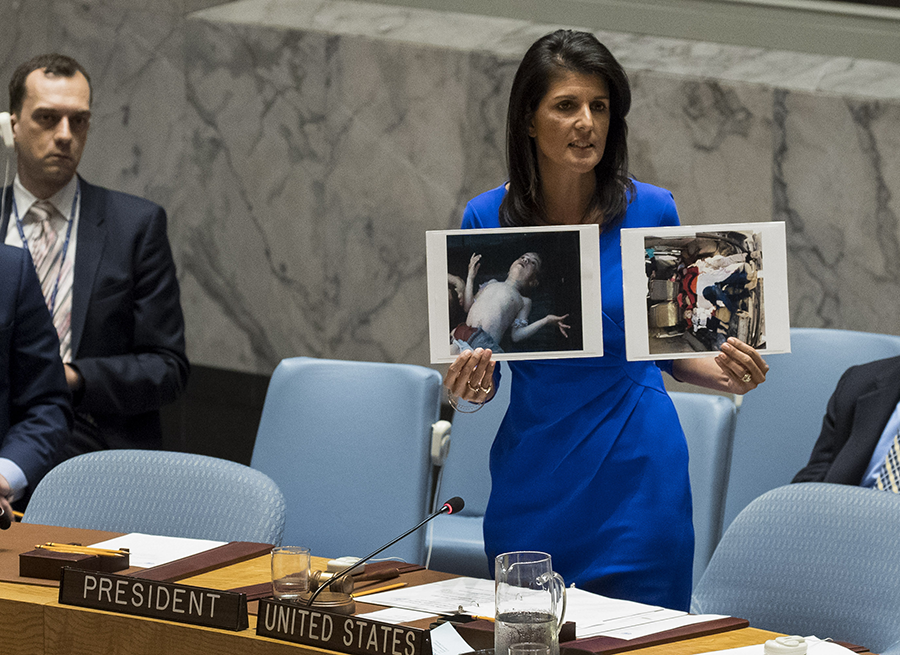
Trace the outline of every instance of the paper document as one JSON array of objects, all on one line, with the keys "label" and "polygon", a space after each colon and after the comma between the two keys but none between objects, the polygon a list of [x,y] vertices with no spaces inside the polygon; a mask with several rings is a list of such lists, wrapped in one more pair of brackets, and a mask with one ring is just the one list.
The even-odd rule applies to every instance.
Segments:
[{"label": "paper document", "polygon": [[458,613],[494,617],[494,581],[464,577],[453,579],[368,595],[365,600],[366,603],[397,607],[444,615]]},{"label": "paper document", "polygon": [[[804,638],[807,643],[807,655],[847,655],[855,652],[830,641],[821,640],[814,636],[809,636]],[[706,655],[728,654],[729,655],[763,655],[764,651],[764,644],[755,645],[742,647],[711,652]]]},{"label": "paper document", "polygon": [[384,623],[395,624],[410,623],[419,620],[431,618],[436,618],[433,614],[397,608],[386,609],[357,615],[358,618],[363,618]]},{"label": "paper document", "polygon": [[576,637],[582,638],[600,635],[608,631],[652,622],[657,619],[686,615],[686,613],[636,602],[611,598],[573,588],[568,588],[566,613],[564,620],[576,623]]},{"label": "paper document", "polygon": [[[605,625],[597,632],[597,636],[604,636],[627,640],[634,639],[675,629],[689,625],[722,619],[728,617],[721,615],[692,615],[682,612],[677,612],[673,610],[662,610],[656,614],[651,613],[639,616],[639,620],[630,621],[622,620],[615,622],[623,625],[615,626]],[[627,621],[631,625],[624,625]],[[676,613],[677,617],[670,614]]]},{"label": "paper document", "polygon": [[125,548],[130,551],[129,562],[130,566],[148,568],[164,564],[218,547],[228,542],[218,541],[132,533],[94,544],[93,547],[109,548],[114,549]]},{"label": "paper document", "polygon": [[[625,600],[613,599],[574,588],[568,588],[566,610],[564,620],[575,622],[577,639],[603,635],[627,640],[673,629],[685,625],[724,618],[717,615],[692,616],[685,612]],[[494,581],[461,577],[453,579],[374,594],[365,597],[367,603],[447,615],[455,613],[490,617],[495,615]]]},{"label": "paper document", "polygon": [[460,655],[472,651],[472,647],[461,637],[452,624],[448,622],[441,625],[435,628],[430,631],[433,655]]}]

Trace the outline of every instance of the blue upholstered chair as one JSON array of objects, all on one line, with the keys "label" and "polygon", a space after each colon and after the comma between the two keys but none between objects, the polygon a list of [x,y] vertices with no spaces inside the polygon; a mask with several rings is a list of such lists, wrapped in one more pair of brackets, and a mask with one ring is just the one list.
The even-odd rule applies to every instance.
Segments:
[{"label": "blue upholstered chair", "polygon": [[451,441],[450,450],[443,467],[441,483],[441,497],[460,496],[466,501],[465,508],[457,515],[439,517],[431,522],[428,533],[431,548],[430,569],[481,578],[490,578],[491,569],[484,551],[482,523],[491,487],[489,467],[489,452],[509,402],[510,377],[508,368],[500,363],[504,378],[494,398],[475,413],[456,413],[452,420]]},{"label": "blue upholstered chair", "polygon": [[845,370],[851,366],[900,354],[900,336],[816,328],[792,328],[791,333],[791,354],[772,355],[768,362],[771,368],[765,384],[744,396],[737,415],[730,481],[726,498],[725,527],[752,500],[768,490],[790,483],[796,473],[806,465],[820,431],[828,400]]},{"label": "blue upholstered chair", "polygon": [[158,535],[228,541],[249,541],[280,545],[285,517],[285,502],[279,487],[267,476],[242,464],[201,455],[163,451],[135,450],[112,450],[85,454],[65,461],[50,471],[37,486],[24,514],[22,522],[93,529],[126,533],[135,532]]},{"label": "blue upholstered chair", "polygon": [[854,643],[879,653],[900,651],[900,539],[900,495],[852,486],[818,483],[806,483],[783,486],[768,492],[749,504],[727,529],[693,594],[691,612],[724,614],[748,619],[753,627],[791,634],[810,635]]},{"label": "blue upholstered chair", "polygon": [[[439,419],[442,382],[437,371],[421,366],[297,357],[283,360],[275,370],[269,385],[250,465],[276,480],[286,497],[287,509],[284,544],[309,547],[314,557],[364,556],[425,519],[431,488],[431,463],[430,446],[432,427]],[[424,563],[424,528],[387,549],[380,557],[397,557],[409,562]]]},{"label": "blue upholstered chair", "polygon": [[692,493],[693,519],[695,538],[693,581],[695,586],[705,569],[722,534],[726,491],[728,481],[734,435],[735,415],[735,404],[731,399],[722,396],[698,393],[670,392],[686,437],[689,453],[689,470]]}]

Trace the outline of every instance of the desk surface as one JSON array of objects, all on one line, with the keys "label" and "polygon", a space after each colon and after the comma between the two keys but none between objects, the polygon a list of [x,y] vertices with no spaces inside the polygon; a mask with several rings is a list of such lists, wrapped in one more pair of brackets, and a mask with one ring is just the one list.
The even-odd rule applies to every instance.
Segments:
[{"label": "desk surface", "polygon": [[[3,655],[33,655],[66,653],[70,655],[101,655],[108,653],[118,655],[193,655],[209,653],[220,655],[287,655],[333,653],[321,649],[255,636],[256,616],[250,615],[250,629],[234,632],[62,605],[57,602],[58,588],[13,582],[0,582],[0,624],[6,627],[14,637],[3,642]],[[750,628],[733,631],[631,651],[635,655],[690,655],[761,643],[773,637],[776,633]],[[181,583],[217,589],[230,589],[259,583],[269,580],[269,558],[264,556],[179,581]],[[445,574],[423,571],[409,576],[441,578]],[[324,569],[327,559],[313,557],[313,569]],[[4,535],[0,532],[0,556]],[[358,611],[366,610],[363,604]]]},{"label": "desk surface", "polygon": [[[0,624],[13,627],[16,639],[9,649],[5,643],[3,651],[11,655],[30,655],[67,653],[71,655],[99,655],[105,653],[120,655],[195,655],[199,653],[215,653],[223,655],[296,655],[300,653],[331,653],[317,648],[297,645],[255,636],[256,617],[251,615],[249,630],[233,632],[61,605],[56,602],[57,589],[10,583],[0,583]],[[686,655],[761,643],[773,637],[775,633],[749,628],[632,651],[636,655]],[[252,567],[267,568],[267,562],[257,560],[247,563]],[[246,571],[236,571],[237,577],[243,577]],[[201,586],[211,586],[207,578]]]}]

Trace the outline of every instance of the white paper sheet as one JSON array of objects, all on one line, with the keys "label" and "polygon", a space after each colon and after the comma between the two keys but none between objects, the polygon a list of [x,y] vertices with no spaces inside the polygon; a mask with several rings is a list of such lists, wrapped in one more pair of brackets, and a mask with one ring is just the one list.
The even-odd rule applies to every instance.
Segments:
[{"label": "white paper sheet", "polygon": [[389,608],[387,609],[374,611],[356,616],[363,618],[384,623],[395,624],[409,623],[415,621],[431,618],[435,618],[435,614],[397,608]]},{"label": "white paper sheet", "polygon": [[131,533],[92,545],[96,547],[116,549],[121,548],[126,548],[130,551],[129,564],[135,567],[149,568],[167,563],[223,545],[228,542],[162,536],[137,533]]},{"label": "white paper sheet", "polygon": [[[814,636],[805,637],[807,644],[807,655],[847,655],[855,652],[832,642],[821,640]],[[764,651],[764,644],[755,645],[723,650],[707,653],[707,655],[716,655],[720,654],[737,655],[763,655]]]},{"label": "white paper sheet", "polygon": [[433,655],[461,655],[473,650],[458,633],[451,623],[445,623],[430,631],[432,643]]},{"label": "white paper sheet", "polygon": [[[685,612],[629,601],[610,598],[568,587],[565,621],[575,621],[577,638],[605,635],[628,639],[673,629],[682,625],[723,618],[710,615],[693,617]],[[462,577],[449,580],[384,592],[366,596],[367,603],[431,612],[437,614],[464,614],[493,617],[495,613],[494,594],[494,581]]]},{"label": "white paper sheet", "polygon": [[[664,610],[658,613],[642,615],[639,621],[620,620],[614,623],[619,625],[604,625],[597,634],[601,636],[605,636],[628,640],[634,639],[678,628],[689,625],[721,619],[727,617],[720,615],[691,615],[681,612],[677,616],[667,615],[675,610]],[[632,625],[624,625],[629,622]]]},{"label": "white paper sheet", "polygon": [[[696,277],[696,303],[691,308],[690,295],[679,285],[686,280],[680,267],[718,259],[723,266],[731,256],[703,255],[703,259],[695,260],[690,245],[708,241],[734,242],[738,236],[745,239],[740,251],[746,277],[743,289],[748,294],[747,309],[740,312],[749,319],[750,331],[748,341],[761,340],[750,345],[760,348],[761,355],[790,352],[790,339],[785,224],[781,222],[753,223],[645,228],[628,228],[621,230],[625,326],[626,332],[626,354],[629,361],[708,357],[719,350],[693,337],[694,330],[705,325],[713,305],[709,302],[703,307],[704,289],[708,282],[723,279],[713,276],[702,282]],[[678,253],[678,272],[671,277],[656,279],[650,261],[672,258],[664,253]],[[665,280],[674,285],[678,296],[664,300],[651,300],[650,285]],[[655,320],[670,326],[651,328]],[[677,312],[677,323],[671,326],[672,312]]]},{"label": "white paper sheet", "polygon": [[[465,284],[469,259],[473,255],[482,255],[475,283],[479,286],[490,278],[500,281],[507,278],[506,270],[496,270],[494,266],[509,266],[514,258],[528,252],[537,252],[544,260],[541,281],[533,297],[537,298],[545,294],[573,326],[562,350],[549,350],[536,346],[529,348],[528,337],[515,345],[515,352],[494,351],[493,358],[498,361],[506,360],[598,357],[603,355],[602,320],[599,255],[599,229],[597,225],[531,226],[525,228],[499,228],[468,230],[426,231],[426,247],[430,349],[432,363],[450,363],[458,354],[450,338],[450,308],[448,302],[448,280],[451,275]],[[540,320],[543,316],[529,316],[529,324]]]},{"label": "white paper sheet", "polygon": [[486,616],[494,616],[494,582],[490,580],[462,577],[438,582],[367,595],[365,599],[366,603],[397,607],[439,614],[452,614],[457,613]]}]

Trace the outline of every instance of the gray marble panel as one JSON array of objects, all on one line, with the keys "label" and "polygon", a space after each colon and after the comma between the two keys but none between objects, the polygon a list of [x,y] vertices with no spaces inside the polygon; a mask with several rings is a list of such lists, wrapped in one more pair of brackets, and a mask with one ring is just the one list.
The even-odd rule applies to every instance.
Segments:
[{"label": "gray marble panel", "polygon": [[185,102],[181,20],[176,15],[144,7],[135,8],[113,0],[88,3],[73,3],[60,0],[55,3],[54,14],[56,18],[51,33],[53,43],[59,50],[77,58],[91,75],[93,91],[91,130],[80,171],[88,180],[101,185],[148,197],[172,211],[171,201],[179,163],[184,157],[183,121]]},{"label": "gray marble panel", "polygon": [[6,91],[8,82],[17,66],[30,58],[47,50],[49,41],[49,33],[52,15],[47,2],[34,2],[23,0],[0,0],[0,67],[0,80],[2,80],[2,99],[0,99],[0,111],[8,111],[8,95]]},{"label": "gray marble panel", "polygon": [[268,371],[283,357],[298,355],[392,361],[426,362],[424,230],[447,227],[455,218],[464,172],[467,56],[372,41],[277,29],[239,27],[192,20],[187,48],[189,109],[188,126],[193,152],[184,189],[185,231],[182,236],[185,299],[203,312],[188,328],[195,358],[241,369]]},{"label": "gray marble panel", "polygon": [[[0,12],[15,19],[0,23],[0,72],[5,80],[20,61],[52,47],[77,56],[91,71],[95,90],[94,120],[81,172],[91,181],[151,198],[167,207],[187,321],[189,356],[197,363],[268,374],[282,357],[297,355],[427,363],[424,230],[457,227],[466,200],[505,181],[505,111],[513,73],[527,46],[554,26],[339,0],[153,0],[140,4],[121,0],[46,1],[0,0]],[[900,65],[615,33],[597,32],[629,71],[635,96],[630,121],[631,168],[637,178],[672,189],[684,224],[787,220],[792,324],[900,333],[897,255],[900,238]]]},{"label": "gray marble panel", "polygon": [[454,229],[459,227],[464,206],[468,200],[507,181],[506,152],[506,115],[510,88],[518,61],[485,53],[474,53],[470,58],[468,100],[465,108],[463,136],[464,141],[463,182],[456,204],[457,208],[443,228]]},{"label": "gray marble panel", "polygon": [[771,131],[772,91],[762,86],[723,83],[717,80],[694,80],[643,72],[631,76],[634,103],[629,118],[629,149],[632,173],[638,179],[672,190],[683,224],[703,224],[771,221]]},{"label": "gray marble panel", "polygon": [[900,331],[900,163],[900,104],[780,92],[776,97],[775,116],[774,202],[773,217],[788,222],[789,270],[792,324],[815,327],[828,327],[892,333]]},{"label": "gray marble panel", "polygon": [[176,5],[176,8],[183,14],[193,13],[194,12],[219,5],[227,4],[228,0],[181,0],[180,7]]},{"label": "gray marble panel", "polygon": [[598,38],[606,44],[629,71],[643,70],[688,77],[716,79],[723,82],[748,83],[788,89],[842,94],[850,92],[861,95],[885,98],[900,98],[900,65],[891,63],[720,44],[618,33],[596,32]]},{"label": "gray marble panel", "polygon": [[[132,0],[81,0],[76,3],[62,1],[66,4],[78,5],[79,9],[92,12],[103,11],[109,11],[118,16],[133,16],[136,11],[180,16],[219,5],[228,4],[229,0],[143,0],[139,2]],[[13,2],[22,5],[28,4],[43,8],[46,13],[51,6],[60,4],[60,0],[13,0]]]},{"label": "gray marble panel", "polygon": [[240,0],[196,13],[195,17],[211,21],[301,30],[370,38],[393,42],[415,43],[422,46],[463,51],[487,51],[495,54],[519,57],[536,38],[548,31],[548,27],[520,20],[481,16],[445,11],[438,11],[347,0]]}]

